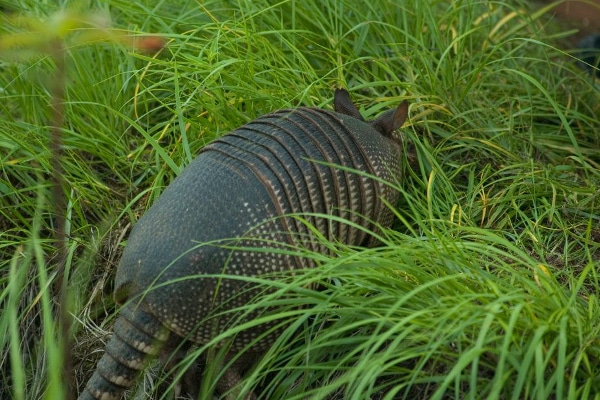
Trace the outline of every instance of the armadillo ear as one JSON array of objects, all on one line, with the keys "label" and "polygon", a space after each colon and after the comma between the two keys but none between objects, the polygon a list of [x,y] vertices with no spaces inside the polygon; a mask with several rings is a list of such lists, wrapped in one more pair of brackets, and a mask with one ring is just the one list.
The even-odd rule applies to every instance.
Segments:
[{"label": "armadillo ear", "polygon": [[403,101],[396,109],[389,110],[385,112],[381,115],[375,120],[371,122],[372,126],[383,135],[387,136],[397,129],[401,127],[407,118],[408,114],[409,104],[407,101]]},{"label": "armadillo ear", "polygon": [[361,121],[365,121],[359,111],[356,107],[352,102],[348,91],[340,88],[335,90],[334,97],[334,108],[336,112],[350,116],[360,120]]}]

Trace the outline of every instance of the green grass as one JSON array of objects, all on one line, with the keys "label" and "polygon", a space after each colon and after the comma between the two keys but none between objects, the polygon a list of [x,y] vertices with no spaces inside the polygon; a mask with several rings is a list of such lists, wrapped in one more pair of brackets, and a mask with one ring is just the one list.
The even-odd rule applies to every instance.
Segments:
[{"label": "green grass", "polygon": [[[95,365],[116,313],[111,295],[113,275],[130,228],[178,172],[211,140],[271,110],[301,105],[331,108],[334,87],[346,86],[367,119],[407,98],[411,103],[410,119],[404,128],[407,150],[405,175],[393,185],[403,194],[393,229],[382,233],[383,247],[367,250],[345,248],[332,243],[334,257],[315,255],[320,267],[269,283],[274,288],[245,311],[279,303],[278,311],[250,324],[273,319],[290,323],[264,358],[248,374],[245,390],[252,388],[265,399],[402,399],[407,398],[600,399],[600,211],[600,104],[599,83],[577,68],[566,41],[572,33],[551,19],[548,9],[532,10],[523,2],[359,1],[208,1],[79,1],[45,2],[21,0],[0,5],[28,18],[29,25],[3,13],[0,18],[0,114],[0,399],[65,398],[55,286],[58,277],[51,192],[52,158],[49,146],[50,104],[55,74],[45,35],[62,29],[50,23],[61,8],[77,11],[66,18],[78,25],[77,16],[100,23],[110,17],[114,34],[87,35],[84,28],[64,35],[67,66],[62,159],[67,200],[67,265],[74,385],[82,387]],[[154,52],[133,48],[125,39],[126,32],[161,35],[167,46]],[[16,48],[5,38],[42,27],[38,42]],[[203,390],[210,393],[212,371],[210,367]],[[233,336],[235,329],[214,340]]]}]

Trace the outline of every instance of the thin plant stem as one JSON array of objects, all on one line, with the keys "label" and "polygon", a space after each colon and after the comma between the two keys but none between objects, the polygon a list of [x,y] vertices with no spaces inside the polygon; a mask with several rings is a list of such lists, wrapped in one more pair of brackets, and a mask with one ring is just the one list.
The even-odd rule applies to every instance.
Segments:
[{"label": "thin plant stem", "polygon": [[66,77],[65,52],[63,42],[59,37],[50,43],[50,53],[55,65],[54,81],[51,94],[51,104],[52,110],[50,127],[51,141],[52,186],[55,221],[56,259],[57,273],[54,285],[55,295],[59,297],[59,310],[60,332],[59,339],[63,361],[63,387],[67,388],[66,399],[70,400],[74,398],[72,381],[73,371],[70,353],[70,337],[71,319],[68,309],[68,299],[67,286],[68,276],[65,275],[68,252],[68,247],[66,229],[66,210],[67,204],[64,189],[65,180],[62,165],[62,129],[64,122],[64,104]]}]

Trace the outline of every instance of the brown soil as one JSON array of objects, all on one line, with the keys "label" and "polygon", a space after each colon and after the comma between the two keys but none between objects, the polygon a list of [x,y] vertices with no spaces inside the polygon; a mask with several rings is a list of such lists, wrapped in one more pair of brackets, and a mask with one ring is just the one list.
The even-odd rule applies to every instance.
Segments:
[{"label": "brown soil", "polygon": [[[555,8],[554,11],[556,17],[566,22],[568,26],[579,29],[578,33],[574,38],[575,40],[579,40],[587,35],[594,33],[600,33],[600,0],[568,0]],[[544,3],[550,3],[550,1],[544,1]]]}]

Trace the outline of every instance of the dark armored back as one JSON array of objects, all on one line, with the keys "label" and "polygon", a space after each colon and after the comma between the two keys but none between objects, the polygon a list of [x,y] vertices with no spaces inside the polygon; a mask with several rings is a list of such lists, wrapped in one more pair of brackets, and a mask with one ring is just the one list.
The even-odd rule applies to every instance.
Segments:
[{"label": "dark armored back", "polygon": [[[319,109],[301,108],[294,110],[282,110],[255,120],[225,136],[208,147],[204,153],[217,152],[222,160],[252,173],[256,180],[269,189],[271,199],[276,206],[278,215],[304,214],[327,239],[352,244],[365,244],[366,232],[348,228],[348,224],[340,221],[333,223],[325,218],[312,217],[315,213],[335,215],[354,223],[365,225],[362,216],[376,217],[372,219],[387,225],[391,215],[380,199],[386,198],[394,202],[394,192],[385,185],[371,177],[377,177],[388,182],[399,176],[400,145],[377,132],[367,124],[345,115]],[[301,242],[305,247],[314,247],[306,225],[297,219],[286,218],[286,230],[304,238]],[[383,222],[379,217],[386,213]]]},{"label": "dark armored back", "polygon": [[[351,245],[371,244],[366,230],[374,229],[373,221],[387,226],[392,216],[382,199],[394,204],[398,193],[373,177],[388,181],[399,174],[400,146],[365,123],[342,114],[318,109],[301,108],[279,111],[257,119],[213,142],[168,187],[153,206],[137,223],[121,261],[117,275],[116,287],[119,300],[143,294],[144,301],[166,326],[181,336],[191,335],[199,344],[209,340],[216,327],[198,324],[211,313],[213,305],[229,308],[242,306],[251,300],[252,291],[243,296],[233,296],[242,291],[243,281],[231,281],[225,289],[214,280],[201,277],[207,274],[231,274],[245,276],[258,276],[275,271],[311,267],[310,260],[287,255],[279,250],[286,246],[300,247],[314,251],[326,251],[310,229],[315,229],[328,239]],[[234,247],[244,248],[259,247],[264,251],[230,250]],[[216,331],[224,329],[228,321],[223,321]],[[264,252],[265,247],[272,247],[274,252]],[[367,228],[357,230],[353,225]]]}]

